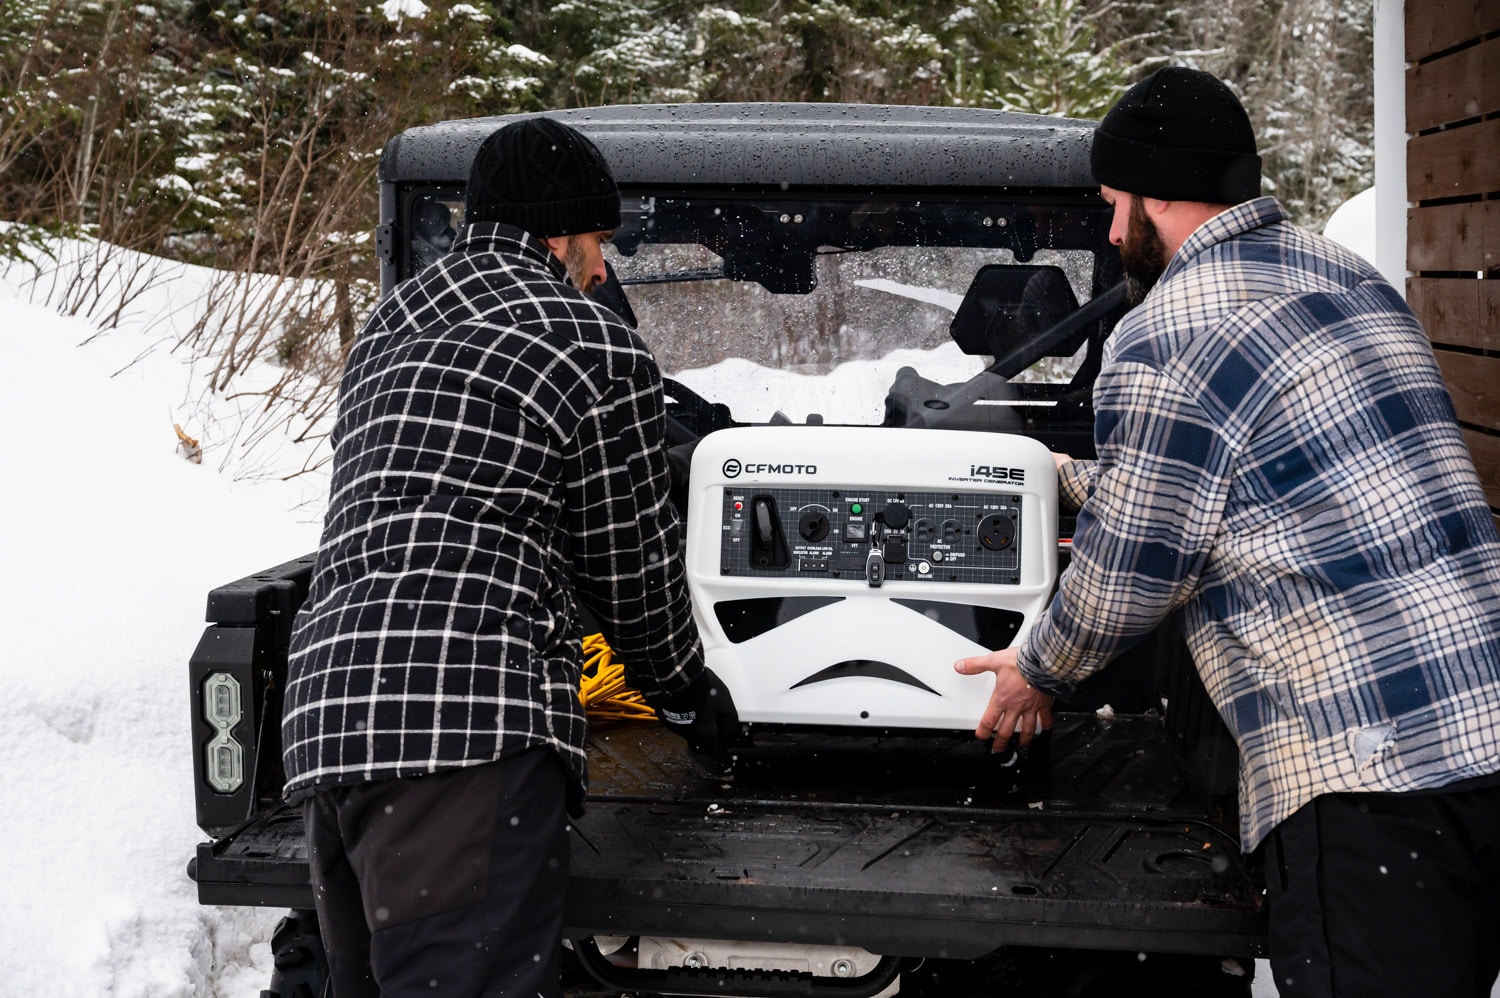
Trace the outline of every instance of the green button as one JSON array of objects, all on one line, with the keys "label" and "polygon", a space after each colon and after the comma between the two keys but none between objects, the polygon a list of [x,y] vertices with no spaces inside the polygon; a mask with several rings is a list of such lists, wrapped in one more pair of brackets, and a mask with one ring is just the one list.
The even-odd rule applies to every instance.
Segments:
[{"label": "green button", "polygon": [[862,513],[863,509],[862,504],[858,503],[853,503],[850,508],[850,512],[857,515]]}]

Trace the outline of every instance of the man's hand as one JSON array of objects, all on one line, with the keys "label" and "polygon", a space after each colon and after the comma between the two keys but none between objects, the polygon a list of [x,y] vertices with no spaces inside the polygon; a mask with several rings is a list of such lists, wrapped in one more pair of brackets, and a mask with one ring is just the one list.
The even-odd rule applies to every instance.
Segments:
[{"label": "man's hand", "polygon": [[1074,460],[1069,454],[1057,452],[1052,452],[1055,468],[1059,470],[1065,465],[1072,462]]},{"label": "man's hand", "polygon": [[651,701],[660,721],[672,732],[684,738],[692,751],[722,758],[728,755],[730,749],[747,743],[730,690],[707,668],[686,691],[676,697]]},{"label": "man's hand", "polygon": [[1034,688],[1026,681],[1017,668],[1017,652],[1015,648],[1008,648],[985,655],[958,660],[955,664],[955,671],[967,675],[989,672],[995,673],[995,685],[988,705],[975,732],[979,739],[993,739],[992,751],[1003,751],[1014,734],[1018,734],[1021,746],[1027,746],[1039,731],[1051,729],[1053,697]]}]

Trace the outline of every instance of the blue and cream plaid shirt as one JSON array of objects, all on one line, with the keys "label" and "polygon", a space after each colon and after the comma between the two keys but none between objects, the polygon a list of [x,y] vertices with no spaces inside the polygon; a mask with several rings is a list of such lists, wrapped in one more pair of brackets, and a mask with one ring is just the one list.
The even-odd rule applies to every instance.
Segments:
[{"label": "blue and cream plaid shirt", "polygon": [[1149,297],[1118,325],[1095,388],[1097,461],[1067,466],[1062,488],[1082,502],[1071,560],[1053,603],[1019,650],[1020,670],[1034,686],[1063,694],[1178,610],[1197,668],[1240,748],[1241,839],[1246,851],[1311,798],[1325,791],[1427,789],[1500,770],[1500,540],[1427,338],[1397,292],[1354,254],[1289,224],[1275,199],[1261,197],[1205,222],[1180,248]]}]

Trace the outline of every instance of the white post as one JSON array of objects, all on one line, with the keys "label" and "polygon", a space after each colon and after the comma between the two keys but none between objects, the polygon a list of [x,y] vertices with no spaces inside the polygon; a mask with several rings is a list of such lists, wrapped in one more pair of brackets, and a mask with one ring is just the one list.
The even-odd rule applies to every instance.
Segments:
[{"label": "white post", "polygon": [[1376,265],[1384,277],[1404,295],[1407,272],[1407,202],[1405,100],[1404,0],[1374,0],[1374,147],[1376,190]]}]

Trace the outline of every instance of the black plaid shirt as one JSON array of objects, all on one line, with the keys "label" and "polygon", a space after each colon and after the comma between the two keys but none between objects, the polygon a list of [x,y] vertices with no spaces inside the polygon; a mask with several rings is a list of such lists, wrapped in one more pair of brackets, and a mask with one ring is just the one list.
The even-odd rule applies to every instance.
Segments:
[{"label": "black plaid shirt", "polygon": [[578,696],[581,662],[578,602],[590,609],[627,668],[627,679],[648,695],[681,693],[702,669],[702,652],[690,609],[663,449],[663,400],[659,370],[642,340],[616,317],[566,284],[564,269],[543,244],[516,229],[485,222],[471,227],[447,257],[399,288],[375,310],[354,346],[341,382],[330,499],[312,585],[292,635],[282,734],[288,794],[295,798],[314,788],[418,775],[485,762],[534,746],[554,746],[575,777],[575,807],[586,785],[585,720]]}]

